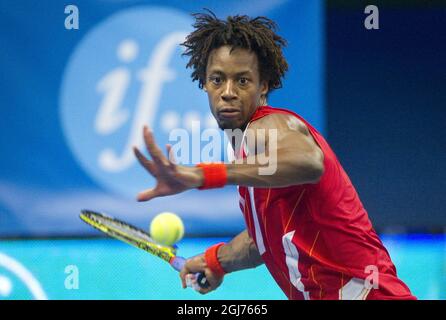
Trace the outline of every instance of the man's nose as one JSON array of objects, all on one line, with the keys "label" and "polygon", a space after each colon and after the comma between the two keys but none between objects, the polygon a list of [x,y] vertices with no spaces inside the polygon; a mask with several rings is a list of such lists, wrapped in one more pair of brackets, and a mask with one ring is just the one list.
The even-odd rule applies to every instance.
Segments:
[{"label": "man's nose", "polygon": [[229,101],[234,99],[237,98],[237,94],[236,89],[232,81],[228,81],[226,82],[221,95],[221,98],[226,101]]}]

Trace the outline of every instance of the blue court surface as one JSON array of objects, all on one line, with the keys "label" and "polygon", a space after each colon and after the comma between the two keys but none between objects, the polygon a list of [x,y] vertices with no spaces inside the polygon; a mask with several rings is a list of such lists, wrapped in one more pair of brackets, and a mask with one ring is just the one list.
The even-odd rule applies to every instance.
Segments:
[{"label": "blue court surface", "polygon": [[[181,289],[179,274],[163,261],[147,253],[115,240],[109,239],[87,239],[83,240],[0,240],[0,299],[31,299],[35,298],[62,299],[286,299],[264,266],[232,274],[226,276],[222,286],[216,291],[204,296],[189,289]],[[388,249],[401,277],[419,299],[446,299],[446,243],[444,235],[410,235],[408,236],[381,236]],[[230,239],[224,238],[186,238],[179,243],[179,255],[191,256],[199,253],[212,244]]]}]

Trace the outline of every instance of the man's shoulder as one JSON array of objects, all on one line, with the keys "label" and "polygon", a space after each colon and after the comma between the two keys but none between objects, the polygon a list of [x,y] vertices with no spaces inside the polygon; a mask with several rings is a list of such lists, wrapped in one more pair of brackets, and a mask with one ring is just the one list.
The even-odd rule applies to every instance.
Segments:
[{"label": "man's shoulder", "polygon": [[250,125],[250,129],[284,129],[289,130],[298,131],[306,135],[310,133],[307,125],[298,115],[293,112],[289,110],[276,108],[270,108],[274,110],[272,110],[266,114],[259,118],[252,121]]}]

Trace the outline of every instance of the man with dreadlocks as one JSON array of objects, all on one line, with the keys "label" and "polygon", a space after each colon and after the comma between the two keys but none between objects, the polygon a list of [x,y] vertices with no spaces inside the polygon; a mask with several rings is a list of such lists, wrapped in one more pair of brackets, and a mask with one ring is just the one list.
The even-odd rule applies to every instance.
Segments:
[{"label": "man with dreadlocks", "polygon": [[204,14],[195,14],[195,28],[183,44],[186,48],[185,55],[191,57],[187,67],[193,68],[192,77],[207,92],[212,113],[221,129],[266,130],[274,129],[277,136],[265,136],[265,145],[276,144],[275,173],[270,175],[260,174],[261,163],[255,158],[264,152],[245,143],[238,144],[231,140],[235,157],[243,162],[199,164],[195,167],[176,165],[171,158],[166,158],[155,142],[150,129],[144,128],[144,141],[153,160],[147,159],[138,149],[133,148],[139,161],[157,180],[157,185],[138,194],[138,201],[146,201],[156,197],[176,194],[193,188],[206,189],[234,185],[239,185],[240,204],[246,223],[246,229],[227,244],[219,243],[207,249],[205,253],[188,259],[180,275],[184,288],[188,279],[198,272],[205,273],[209,286],[198,290],[202,293],[208,293],[220,285],[225,274],[265,264],[275,280],[289,299],[415,299],[406,285],[397,277],[395,268],[387,251],[373,229],[367,214],[350,180],[329,145],[319,132],[300,116],[288,110],[267,106],[267,97],[270,92],[281,87],[281,80],[288,67],[282,52],[285,40],[275,33],[275,23],[264,17],[231,16],[222,21],[211,12]]}]

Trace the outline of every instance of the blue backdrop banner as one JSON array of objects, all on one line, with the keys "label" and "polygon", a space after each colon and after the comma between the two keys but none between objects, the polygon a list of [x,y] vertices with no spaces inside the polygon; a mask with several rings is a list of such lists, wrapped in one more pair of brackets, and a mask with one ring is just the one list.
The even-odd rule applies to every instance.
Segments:
[{"label": "blue backdrop banner", "polygon": [[[290,108],[300,114],[324,133],[323,76],[323,1],[258,0],[254,1],[199,1],[105,1],[79,0],[71,8],[62,2],[46,1],[1,1],[0,6],[0,92],[1,98],[0,121],[0,137],[2,152],[0,160],[0,237],[22,236],[86,235],[94,232],[79,220],[78,215],[82,207],[102,211],[146,228],[152,217],[162,211],[173,211],[184,219],[187,235],[234,234],[245,227],[238,205],[236,188],[232,187],[204,192],[192,191],[176,196],[157,199],[147,203],[135,202],[137,192],[154,185],[154,180],[137,162],[132,152],[133,145],[143,148],[142,125],[150,125],[159,145],[172,144],[185,137],[191,140],[184,155],[191,164],[204,160],[199,148],[193,141],[194,134],[201,135],[205,130],[216,126],[208,105],[207,96],[190,77],[191,70],[186,68],[187,59],[181,56],[183,49],[179,45],[191,30],[194,19],[190,14],[208,8],[221,18],[234,14],[263,15],[277,21],[278,33],[289,41],[285,53],[290,66],[283,88],[272,94],[269,103],[274,106]],[[223,156],[216,152],[210,158],[220,160]]]}]

